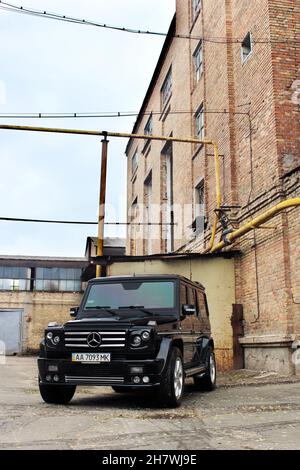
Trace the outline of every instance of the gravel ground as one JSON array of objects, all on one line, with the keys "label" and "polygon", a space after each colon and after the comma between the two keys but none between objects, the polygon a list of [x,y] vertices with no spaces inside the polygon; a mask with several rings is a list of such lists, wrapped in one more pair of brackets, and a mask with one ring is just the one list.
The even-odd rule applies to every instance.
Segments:
[{"label": "gravel ground", "polygon": [[114,449],[129,450],[134,449],[175,450],[200,449],[300,449],[300,386],[299,379],[283,377],[268,373],[259,373],[252,371],[236,371],[219,376],[219,386],[216,391],[209,393],[201,393],[194,390],[191,381],[187,383],[184,401],[179,409],[162,409],[158,407],[151,393],[116,394],[111,388],[79,387],[70,405],[66,406],[47,405],[41,400],[37,386],[36,358],[26,357],[8,357],[6,365],[0,365],[1,380],[0,393],[0,449]]}]

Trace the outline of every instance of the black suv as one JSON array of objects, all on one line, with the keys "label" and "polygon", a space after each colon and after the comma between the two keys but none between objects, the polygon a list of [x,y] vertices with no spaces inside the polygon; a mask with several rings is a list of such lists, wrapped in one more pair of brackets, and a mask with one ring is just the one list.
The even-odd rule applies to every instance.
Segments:
[{"label": "black suv", "polygon": [[80,306],[72,309],[71,314],[74,318],[62,326],[51,322],[45,331],[45,335],[40,346],[40,356],[38,360],[40,394],[47,403],[68,403],[72,398],[78,385],[110,385],[117,393],[152,387],[156,389],[159,400],[169,406],[178,406],[182,400],[185,377],[193,377],[195,386],[199,389],[214,390],[216,382],[216,369],[214,351],[214,344],[211,333],[208,309],[204,287],[200,284],[177,275],[146,276],[98,278],[90,280]]}]

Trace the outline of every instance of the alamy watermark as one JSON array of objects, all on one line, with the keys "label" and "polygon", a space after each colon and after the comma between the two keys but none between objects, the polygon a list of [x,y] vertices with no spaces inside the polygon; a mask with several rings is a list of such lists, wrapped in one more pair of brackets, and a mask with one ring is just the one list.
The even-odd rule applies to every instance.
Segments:
[{"label": "alamy watermark", "polygon": [[0,340],[0,365],[2,365],[6,364],[6,346],[5,342]]},{"label": "alamy watermark", "polygon": [[292,344],[292,348],[294,351],[292,355],[292,361],[294,365],[299,365],[300,363],[300,340],[295,340]]},{"label": "alamy watermark", "polygon": [[292,85],[292,87],[291,87],[293,91],[292,98],[292,102],[295,104],[300,106],[300,80],[295,80]]}]

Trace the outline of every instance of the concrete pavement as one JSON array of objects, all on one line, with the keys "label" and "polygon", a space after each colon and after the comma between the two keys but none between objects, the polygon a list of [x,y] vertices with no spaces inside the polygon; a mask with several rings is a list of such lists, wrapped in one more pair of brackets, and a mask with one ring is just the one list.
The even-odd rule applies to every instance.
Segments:
[{"label": "concrete pavement", "polygon": [[180,409],[160,409],[151,394],[138,393],[118,394],[108,387],[79,387],[71,403],[67,406],[57,406],[45,404],[40,397],[37,386],[36,358],[26,357],[7,357],[7,365],[0,365],[1,382],[0,391],[0,449],[148,449],[163,450],[212,449],[300,449],[300,383],[288,383],[230,387],[223,386],[211,393],[201,393],[194,390],[191,381],[187,384],[185,398]]}]

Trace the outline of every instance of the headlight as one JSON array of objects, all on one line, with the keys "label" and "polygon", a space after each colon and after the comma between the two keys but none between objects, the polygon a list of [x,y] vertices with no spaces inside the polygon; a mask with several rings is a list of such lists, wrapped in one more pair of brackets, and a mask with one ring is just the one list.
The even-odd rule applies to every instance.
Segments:
[{"label": "headlight", "polygon": [[59,335],[55,332],[54,333],[50,331],[46,333],[46,340],[49,347],[53,347],[52,346],[56,347],[59,343],[61,339]]},{"label": "headlight", "polygon": [[141,336],[137,335],[135,335],[132,339],[132,345],[135,346],[140,346],[142,341]]},{"label": "headlight", "polygon": [[148,331],[144,331],[142,334],[142,338],[144,341],[148,341],[150,337],[150,333]]}]

